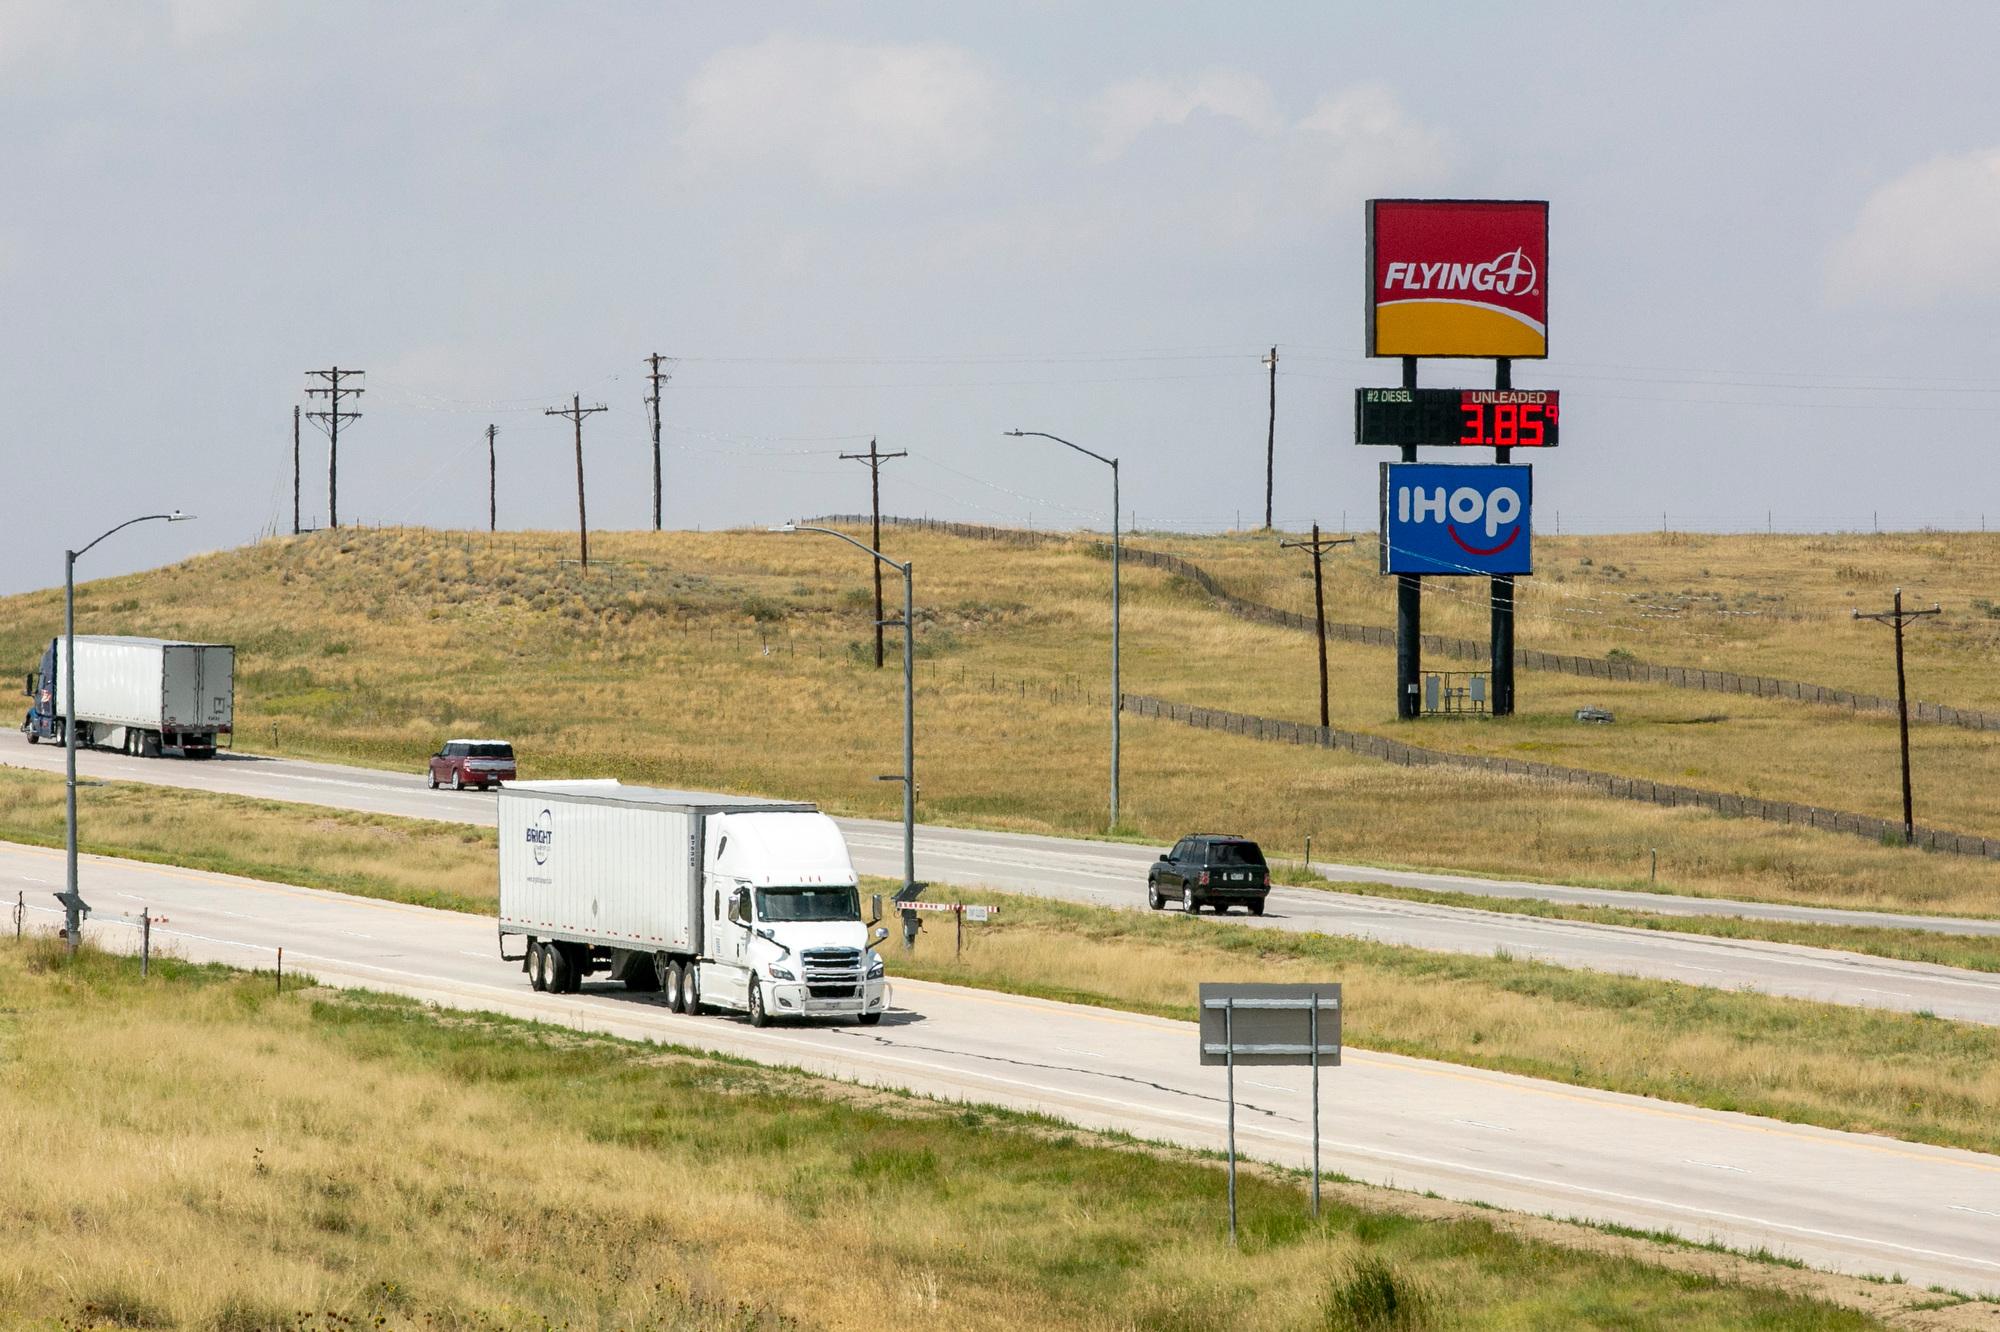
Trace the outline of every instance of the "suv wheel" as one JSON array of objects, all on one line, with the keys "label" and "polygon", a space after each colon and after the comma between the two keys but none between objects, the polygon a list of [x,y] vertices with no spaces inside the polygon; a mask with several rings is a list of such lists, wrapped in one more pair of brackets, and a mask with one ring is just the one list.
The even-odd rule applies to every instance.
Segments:
[{"label": "suv wheel", "polygon": [[432,790],[437,790],[439,785],[434,767],[427,770],[427,780],[428,788]]},{"label": "suv wheel", "polygon": [[1164,905],[1164,900],[1160,893],[1158,884],[1156,879],[1149,878],[1147,888],[1147,899],[1149,908],[1156,911],[1162,909]]},{"label": "suv wheel", "polygon": [[1182,902],[1184,913],[1193,914],[1198,911],[1198,905],[1192,886],[1183,886]]},{"label": "suv wheel", "polygon": [[1256,898],[1247,904],[1250,914],[1254,916],[1263,916],[1266,908],[1266,898]]},{"label": "suv wheel", "polygon": [[452,789],[456,791],[464,791],[464,779],[463,770],[454,768],[452,779]]}]

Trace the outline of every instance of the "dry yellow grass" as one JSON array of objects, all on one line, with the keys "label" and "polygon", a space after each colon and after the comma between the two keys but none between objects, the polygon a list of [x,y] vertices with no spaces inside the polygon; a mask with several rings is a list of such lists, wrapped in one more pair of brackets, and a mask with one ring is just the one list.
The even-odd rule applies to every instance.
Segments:
[{"label": "dry yellow grass", "polygon": [[[558,563],[571,549],[564,538],[366,531],[276,542],[83,589],[83,627],[231,638],[242,647],[239,713],[245,743],[316,756],[411,767],[448,733],[500,733],[516,740],[531,775],[589,775],[810,797],[842,812],[893,814],[895,792],[872,778],[898,766],[900,679],[866,664],[866,567],[855,553],[825,538],[744,533],[604,534],[591,577]],[[1192,826],[1227,825],[1294,853],[1312,833],[1316,852],[1364,861],[1631,886],[1659,846],[1663,886],[1692,893],[1987,914],[2000,895],[2000,865],[1872,847],[1857,840],[1575,795],[1501,778],[1408,772],[1341,755],[1264,745],[1133,718],[1125,728],[1124,818],[1130,832],[1166,841]],[[919,765],[926,819],[1073,833],[1103,828],[1105,725],[1103,705],[1061,689],[1100,688],[1107,645],[1105,562],[1075,550],[1010,547],[897,531],[890,546],[915,560],[922,629]],[[1792,705],[1642,686],[1594,687],[1551,675],[1524,678],[1524,716],[1505,722],[1400,726],[1386,719],[1388,653],[1338,648],[1338,721],[1458,749],[1505,753],[1886,814],[1897,812],[1893,722]],[[1128,570],[1126,688],[1294,718],[1315,711],[1310,638],[1229,620],[1164,574]],[[1916,737],[1920,817],[1973,832],[2000,830],[2000,747],[1968,732],[1923,727]],[[41,594],[0,601],[0,653],[26,660],[53,622],[54,599]],[[1252,583],[1255,569],[1289,570],[1268,539],[1177,543]],[[1622,718],[1614,727],[1580,727],[1567,719],[1578,702],[1609,702]]]},{"label": "dry yellow grass", "polygon": [[1242,1250],[1222,1236],[1218,1169],[1176,1154],[1114,1148],[1025,1117],[917,1102],[734,1063],[475,1017],[435,1015],[406,1002],[300,991],[275,999],[257,978],[165,964],[143,985],[131,963],[93,955],[65,967],[54,945],[0,950],[0,1133],[17,1146],[0,1169],[0,1316],[15,1326],[247,1329],[428,1328],[764,1329],[1307,1328],[1362,1326],[1384,1279],[1431,1324],[1519,1330],[1588,1325],[1615,1308],[1622,1326],[1696,1332],[1756,1326],[1783,1332],[1881,1327],[1864,1314],[1715,1275],[1526,1240],[1460,1209],[1427,1220],[1334,1197],[1321,1223],[1307,1222],[1296,1180],[1246,1175]]}]

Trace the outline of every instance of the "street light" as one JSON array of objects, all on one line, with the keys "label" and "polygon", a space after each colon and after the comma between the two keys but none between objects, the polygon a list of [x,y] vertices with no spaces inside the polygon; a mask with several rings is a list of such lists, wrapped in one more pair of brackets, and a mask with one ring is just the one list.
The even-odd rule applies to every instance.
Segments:
[{"label": "street light", "polygon": [[811,532],[835,537],[866,552],[876,560],[901,573],[904,583],[903,646],[904,703],[903,716],[903,771],[900,777],[886,777],[877,780],[899,780],[903,786],[903,835],[904,885],[900,899],[914,898],[916,886],[914,870],[914,806],[916,786],[914,772],[914,689],[913,648],[914,632],[912,563],[895,561],[866,544],[835,529],[787,523],[768,529],[775,533]]},{"label": "street light", "polygon": [[111,528],[80,549],[65,551],[65,614],[63,684],[63,723],[66,769],[66,859],[65,928],[68,951],[73,956],[78,948],[81,919],[78,873],[76,794],[77,789],[74,687],[74,566],[77,559],[103,540],[116,532],[140,522],[157,520],[175,522],[193,518],[174,509],[171,513],[140,516]]},{"label": "street light", "polygon": [[1112,599],[1111,706],[1110,827],[1115,832],[1119,819],[1120,735],[1120,717],[1122,700],[1120,666],[1120,562],[1119,461],[1114,457],[1106,457],[1058,436],[1040,431],[1017,430],[1003,432],[1012,437],[1038,436],[1059,443],[1108,465],[1112,474],[1112,555],[1113,577]]}]

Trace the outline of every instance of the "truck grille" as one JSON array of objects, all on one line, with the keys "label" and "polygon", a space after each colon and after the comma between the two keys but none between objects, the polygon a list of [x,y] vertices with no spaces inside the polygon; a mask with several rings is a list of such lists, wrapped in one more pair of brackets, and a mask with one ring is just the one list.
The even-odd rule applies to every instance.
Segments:
[{"label": "truck grille", "polygon": [[825,947],[805,950],[801,956],[809,997],[816,999],[836,999],[857,997],[862,979],[862,953],[854,948]]}]

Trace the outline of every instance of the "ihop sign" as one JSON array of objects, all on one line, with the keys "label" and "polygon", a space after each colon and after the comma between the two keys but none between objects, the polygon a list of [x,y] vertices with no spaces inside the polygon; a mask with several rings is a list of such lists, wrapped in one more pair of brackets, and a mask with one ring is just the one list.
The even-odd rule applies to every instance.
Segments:
[{"label": "ihop sign", "polygon": [[1485,576],[1532,574],[1531,541],[1532,467],[1498,464],[1385,463],[1381,465],[1381,572],[1388,574]]}]

